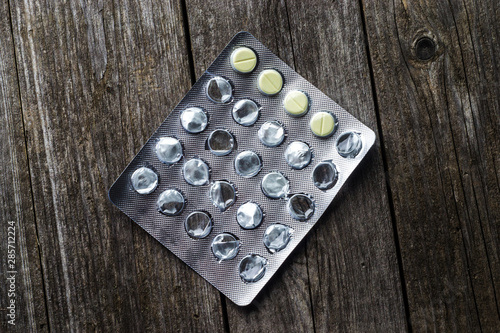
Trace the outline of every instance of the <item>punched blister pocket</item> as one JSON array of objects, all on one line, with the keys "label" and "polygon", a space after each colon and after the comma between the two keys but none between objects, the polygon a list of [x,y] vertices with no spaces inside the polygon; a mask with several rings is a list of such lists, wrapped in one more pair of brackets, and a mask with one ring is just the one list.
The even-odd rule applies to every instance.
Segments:
[{"label": "punched blister pocket", "polygon": [[349,176],[364,157],[375,141],[374,133],[288,66],[249,33],[240,31],[230,42],[156,131],[108,191],[110,200],[122,211],[237,305],[248,305],[320,218]]}]

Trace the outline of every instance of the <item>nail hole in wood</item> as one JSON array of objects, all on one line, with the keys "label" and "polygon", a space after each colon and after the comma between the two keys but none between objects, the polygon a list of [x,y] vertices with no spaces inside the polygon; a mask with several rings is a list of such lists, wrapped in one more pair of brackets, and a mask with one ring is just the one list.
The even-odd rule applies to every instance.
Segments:
[{"label": "nail hole in wood", "polygon": [[435,54],[436,52],[436,44],[431,38],[427,37],[423,37],[419,39],[418,39],[416,43],[416,55],[418,59],[423,61],[431,59]]}]

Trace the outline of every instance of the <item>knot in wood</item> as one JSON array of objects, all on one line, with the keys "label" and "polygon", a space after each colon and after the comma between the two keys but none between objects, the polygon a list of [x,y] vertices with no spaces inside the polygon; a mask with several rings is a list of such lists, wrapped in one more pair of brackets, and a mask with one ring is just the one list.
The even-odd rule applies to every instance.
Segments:
[{"label": "knot in wood", "polygon": [[419,39],[418,39],[415,44],[415,49],[416,57],[420,60],[425,61],[430,59],[435,56],[436,50],[436,44],[434,40],[428,37],[423,37]]}]

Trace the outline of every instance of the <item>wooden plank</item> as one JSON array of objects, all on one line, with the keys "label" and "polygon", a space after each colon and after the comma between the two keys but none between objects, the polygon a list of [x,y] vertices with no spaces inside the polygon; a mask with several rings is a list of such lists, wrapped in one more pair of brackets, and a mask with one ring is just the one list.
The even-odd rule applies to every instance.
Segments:
[{"label": "wooden plank", "polygon": [[[309,240],[307,250],[316,331],[323,332],[353,331],[360,332],[404,332],[407,326],[392,223],[380,145],[379,140],[331,206]],[[377,133],[377,122],[372,91],[362,19],[359,3],[350,1],[344,2],[316,1],[310,2],[287,0],[296,70]]]},{"label": "wooden plank", "polygon": [[219,294],[173,255],[115,208],[107,199],[107,190],[133,156],[191,85],[181,5],[174,1],[123,2],[93,1],[26,1],[11,1],[22,102],[33,188],[50,326],[52,331],[147,331],[151,329],[181,331],[222,331],[224,327]]},{"label": "wooden plank", "polygon": [[[241,30],[246,30],[252,33],[276,54],[292,67],[294,63],[285,7],[281,1],[266,1],[238,2],[225,0],[216,2],[196,1],[188,1],[187,8],[196,77],[200,76],[234,35]],[[230,331],[244,332],[249,329],[256,332],[263,332],[271,330],[278,332],[311,332],[314,328],[312,312],[310,301],[305,246],[301,245],[294,253],[251,305],[246,307],[239,307],[227,300],[228,323]]]},{"label": "wooden plank", "polygon": [[499,259],[500,243],[500,188],[499,181],[500,107],[498,97],[500,90],[500,69],[498,64],[500,23],[500,6],[494,1],[475,2],[476,1],[363,2],[378,103],[403,264],[412,326],[414,331],[457,331],[462,332],[497,331],[500,326],[499,295],[500,263]]},{"label": "wooden plank", "polygon": [[[250,325],[257,331],[264,331],[272,325],[274,331],[310,331],[314,328],[319,331],[357,330],[361,331],[374,330],[404,331],[406,327],[403,302],[380,148],[375,148],[367,161],[354,177],[307,241],[307,251],[304,244],[281,269],[278,275],[250,307],[240,308],[228,303],[229,330],[241,331]],[[249,31],[300,73],[374,129],[377,125],[372,96],[359,7],[355,4],[280,2],[235,2],[225,1],[214,3],[193,1],[188,3],[188,15],[196,74],[200,75],[234,34],[240,30]]]},{"label": "wooden plank", "polygon": [[10,21],[8,1],[0,1],[0,12],[5,14],[0,17],[0,139],[0,152],[0,190],[1,194],[0,213],[1,232],[0,249],[1,274],[0,293],[0,331],[6,332],[11,331],[27,332],[31,331],[48,332],[48,324],[44,297],[42,272],[40,266],[40,254],[38,248],[34,212],[21,110],[13,41]]}]

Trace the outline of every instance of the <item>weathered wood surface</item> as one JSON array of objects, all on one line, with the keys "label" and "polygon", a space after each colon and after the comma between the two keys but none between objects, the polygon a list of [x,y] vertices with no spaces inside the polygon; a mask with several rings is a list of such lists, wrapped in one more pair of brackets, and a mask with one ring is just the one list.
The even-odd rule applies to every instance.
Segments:
[{"label": "weathered wood surface", "polygon": [[47,310],[39,319],[41,323],[48,323],[50,330],[58,332],[77,331],[131,331],[156,330],[220,331],[224,330],[220,294],[194,274],[180,261],[113,207],[107,198],[107,190],[127,163],[191,85],[181,4],[160,1],[143,3],[79,1],[65,2],[14,1],[10,3],[20,93],[32,186],[40,252]]},{"label": "weathered wood surface", "polygon": [[[40,254],[36,236],[35,214],[33,204],[24,133],[24,128],[18,84],[11,26],[7,1],[0,1],[0,12],[7,14],[0,17],[0,80],[0,142],[2,154],[0,158],[0,189],[1,195],[0,212],[1,234],[0,245],[1,260],[0,305],[0,331],[6,331],[9,320],[15,319],[16,326],[22,328],[28,328],[32,327],[38,331],[43,332],[48,330],[42,272],[40,264]],[[16,317],[7,317],[11,312],[12,305],[9,300],[14,300],[15,312]],[[12,251],[16,251],[14,262],[8,260]],[[13,240],[8,236],[13,236],[12,231],[15,235]]]},{"label": "weathered wood surface", "polygon": [[[500,7],[498,2],[483,2],[463,1],[382,2],[366,1],[363,3],[381,127],[399,241],[401,245],[402,267],[406,284],[411,325],[416,332],[428,330],[445,331],[498,331],[500,327],[499,312],[500,252],[500,149],[500,109],[499,105],[500,75],[498,64],[500,29]],[[416,43],[423,38],[429,38],[428,46],[423,48]],[[432,52],[432,43],[436,44],[435,53]]]},{"label": "weathered wood surface", "polygon": [[[319,331],[405,331],[406,323],[383,168],[380,150],[376,147],[360,172],[356,173],[353,181],[347,184],[348,189],[339,196],[307,241],[306,247],[300,249],[292,259],[289,267],[284,267],[281,275],[273,280],[269,297],[262,297],[255,307],[243,308],[228,303],[229,331],[243,331],[249,324],[258,325],[256,331],[265,331],[271,321],[277,331],[310,331],[314,328]],[[333,4],[295,1],[266,3],[222,1],[208,4],[204,1],[191,1],[187,5],[196,76],[200,76],[236,30],[241,29],[250,31],[288,64],[372,128],[377,129],[375,110],[371,90],[359,4],[355,2]],[[282,316],[277,321],[275,308],[281,308]],[[228,11],[232,19],[228,22],[225,18]]]},{"label": "weathered wood surface", "polygon": [[[500,326],[500,222],[500,70],[497,59],[500,52],[500,6],[493,1],[408,2],[342,1],[187,1],[3,1],[0,5],[0,99],[2,146],[0,188],[3,200],[0,210],[4,238],[9,220],[17,222],[17,327],[7,325],[6,238],[0,240],[2,276],[0,287],[0,330],[28,331],[338,331],[446,331],[495,332]],[[238,308],[117,210],[107,199],[107,189],[168,113],[237,31],[248,30],[291,66],[379,134],[377,144],[316,227],[250,307]]]}]

